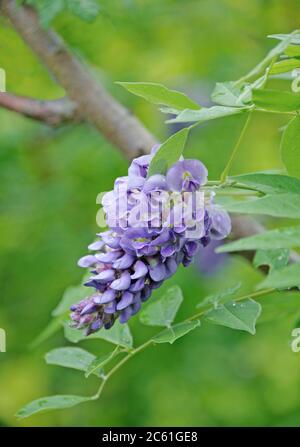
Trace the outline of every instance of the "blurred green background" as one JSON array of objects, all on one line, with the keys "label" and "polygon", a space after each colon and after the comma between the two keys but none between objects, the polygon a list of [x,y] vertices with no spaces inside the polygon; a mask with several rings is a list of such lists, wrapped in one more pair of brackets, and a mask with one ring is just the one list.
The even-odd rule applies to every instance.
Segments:
[{"label": "blurred green background", "polygon": [[[55,130],[0,109],[1,214],[0,218],[1,274],[0,326],[7,330],[7,353],[0,355],[0,425],[51,426],[203,425],[207,426],[300,425],[300,355],[290,350],[291,332],[300,311],[297,306],[289,313],[266,302],[265,324],[259,324],[256,336],[206,324],[173,344],[149,349],[132,360],[112,379],[98,402],[84,404],[75,408],[36,416],[18,423],[13,415],[20,406],[38,397],[55,394],[92,394],[97,387],[97,378],[83,379],[81,373],[44,364],[43,356],[48,350],[67,344],[61,331],[32,351],[28,346],[50,321],[50,313],[60,299],[65,288],[80,281],[83,272],[75,264],[97,232],[95,219],[97,208],[95,200],[98,193],[110,189],[116,176],[125,175],[128,162],[89,125],[68,126]],[[158,138],[164,139],[173,130],[164,124],[164,117],[151,105],[123,90],[114,81],[154,81],[183,90],[205,105],[215,82],[238,78],[260,60],[273,43],[266,35],[274,33],[285,33],[297,28],[299,0],[257,0],[247,1],[225,0],[100,0],[101,14],[90,25],[65,12],[58,16],[53,25],[77,55],[91,66],[95,74],[117,98],[129,107]],[[64,93],[5,20],[0,20],[0,66],[6,70],[8,91],[40,98],[56,98]],[[191,314],[200,300],[206,295],[242,281],[242,290],[249,291],[260,276],[246,261],[233,256],[213,275],[206,276],[197,268],[182,269],[167,285],[176,282],[183,288],[185,299],[179,317]],[[280,128],[287,120],[261,114],[253,119],[233,168],[235,173],[282,167],[279,156]],[[206,162],[212,181],[222,171],[242,124],[241,117],[231,117],[204,125],[194,131],[188,145],[188,154]],[[109,351],[110,345],[103,340],[83,341],[81,346],[97,354]],[[130,324],[137,344],[154,331],[143,327],[135,317]]]}]

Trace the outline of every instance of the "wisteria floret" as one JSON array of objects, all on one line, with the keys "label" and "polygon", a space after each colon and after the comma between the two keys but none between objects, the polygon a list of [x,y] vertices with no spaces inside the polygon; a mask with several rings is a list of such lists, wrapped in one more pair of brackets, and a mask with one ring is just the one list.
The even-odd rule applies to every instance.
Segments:
[{"label": "wisteria floret", "polygon": [[207,246],[212,239],[222,240],[231,232],[231,222],[227,213],[213,203],[213,195],[204,191],[203,187],[207,181],[207,169],[199,160],[182,158],[167,170],[166,175],[158,174],[147,176],[149,166],[157,147],[151,153],[134,159],[129,167],[128,176],[117,178],[113,190],[104,195],[102,201],[108,230],[97,234],[98,239],[88,247],[93,253],[83,257],[78,262],[78,266],[90,269],[91,275],[85,285],[94,289],[93,294],[71,307],[72,326],[80,329],[85,327],[87,336],[103,328],[110,329],[116,320],[125,323],[140,310],[142,303],[149,299],[153,291],[176,272],[180,264],[186,267],[191,263],[197,251]]}]

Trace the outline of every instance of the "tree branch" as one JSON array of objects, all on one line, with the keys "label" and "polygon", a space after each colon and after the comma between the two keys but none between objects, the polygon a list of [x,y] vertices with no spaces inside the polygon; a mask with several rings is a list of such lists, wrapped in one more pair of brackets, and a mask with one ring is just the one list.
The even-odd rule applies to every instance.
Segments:
[{"label": "tree branch", "polygon": [[1,0],[2,12],[9,18],[12,24],[24,40],[56,78],[59,83],[63,86],[69,98],[77,104],[80,111],[87,121],[94,125],[104,136],[124,153],[129,159],[138,155],[149,152],[150,148],[156,143],[155,139],[135,117],[123,106],[116,101],[99,83],[92,75],[87,67],[79,61],[67,48],[62,40],[55,32],[42,29],[35,11],[31,7],[17,5],[16,0]]},{"label": "tree branch", "polygon": [[0,106],[28,117],[45,123],[52,126],[58,126],[67,122],[77,122],[81,120],[76,103],[73,102],[66,98],[55,100],[41,101],[43,100],[36,100],[28,97],[20,96],[8,93],[0,93]]}]

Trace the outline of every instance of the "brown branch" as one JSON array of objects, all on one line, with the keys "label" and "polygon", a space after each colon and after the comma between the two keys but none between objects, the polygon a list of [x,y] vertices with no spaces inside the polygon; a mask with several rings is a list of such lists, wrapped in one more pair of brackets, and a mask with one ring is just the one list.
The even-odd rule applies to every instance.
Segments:
[{"label": "brown branch", "polygon": [[8,93],[0,93],[0,106],[9,110],[16,112],[25,116],[45,123],[52,126],[58,126],[67,122],[77,122],[81,120],[78,111],[77,105],[73,102],[66,98],[55,100],[49,100],[45,101],[41,100],[36,100],[28,97],[20,96]]},{"label": "brown branch", "polygon": [[92,75],[87,67],[78,60],[67,48],[63,41],[55,32],[41,29],[36,12],[30,7],[17,5],[15,0],[1,0],[2,12],[9,18],[12,24],[23,39],[37,55],[64,88],[68,97],[77,104],[83,116],[101,132],[104,136],[124,153],[129,159],[140,154],[149,152],[150,148],[155,144],[156,140],[134,116],[123,106],[116,101],[99,83]]}]

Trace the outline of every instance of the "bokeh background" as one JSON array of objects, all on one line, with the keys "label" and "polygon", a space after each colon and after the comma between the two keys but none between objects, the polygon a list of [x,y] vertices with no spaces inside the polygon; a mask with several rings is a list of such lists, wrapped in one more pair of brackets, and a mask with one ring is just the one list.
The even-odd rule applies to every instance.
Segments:
[{"label": "bokeh background", "polygon": [[[290,351],[291,330],[297,324],[300,303],[288,312],[279,298],[278,303],[265,302],[263,318],[255,336],[221,327],[206,324],[173,344],[149,349],[132,360],[109,383],[100,400],[70,409],[39,415],[19,423],[13,415],[20,406],[38,397],[56,394],[92,394],[97,387],[97,378],[83,379],[81,373],[45,364],[43,357],[48,350],[67,344],[61,331],[31,350],[30,344],[50,321],[50,313],[60,300],[65,288],[80,281],[83,272],[76,266],[77,259],[84,254],[96,231],[96,197],[99,192],[110,189],[115,177],[126,174],[127,161],[92,128],[87,125],[68,126],[55,130],[0,109],[1,214],[0,219],[1,273],[0,326],[7,330],[7,353],[0,355],[0,426],[119,426],[140,425],[255,426],[300,425],[300,355]],[[79,57],[90,65],[95,74],[116,97],[130,108],[158,138],[165,139],[174,129],[164,124],[164,118],[155,107],[123,90],[114,81],[154,81],[183,90],[205,105],[215,82],[236,79],[258,62],[274,42],[265,38],[268,34],[289,32],[298,27],[299,4],[298,0],[258,0],[246,1],[224,0],[100,0],[101,14],[90,25],[65,12],[56,18],[53,25]],[[0,21],[0,66],[6,70],[8,91],[44,99],[58,98],[64,93],[5,20]],[[242,281],[242,291],[250,291],[261,275],[239,256],[219,260],[217,269],[210,269],[206,258],[187,270],[183,269],[168,284],[177,283],[182,287],[185,298],[179,317],[191,314],[199,301],[209,294]],[[280,127],[285,124],[285,119],[261,114],[253,119],[233,168],[233,173],[282,168],[279,156]],[[190,136],[187,153],[206,162],[211,180],[218,178],[242,125],[241,117],[232,117],[202,125]],[[144,327],[134,317],[130,326],[137,344],[154,332]],[[97,354],[108,352],[110,345],[103,340],[83,341],[81,346]],[[271,227],[275,222],[265,221]]]}]

